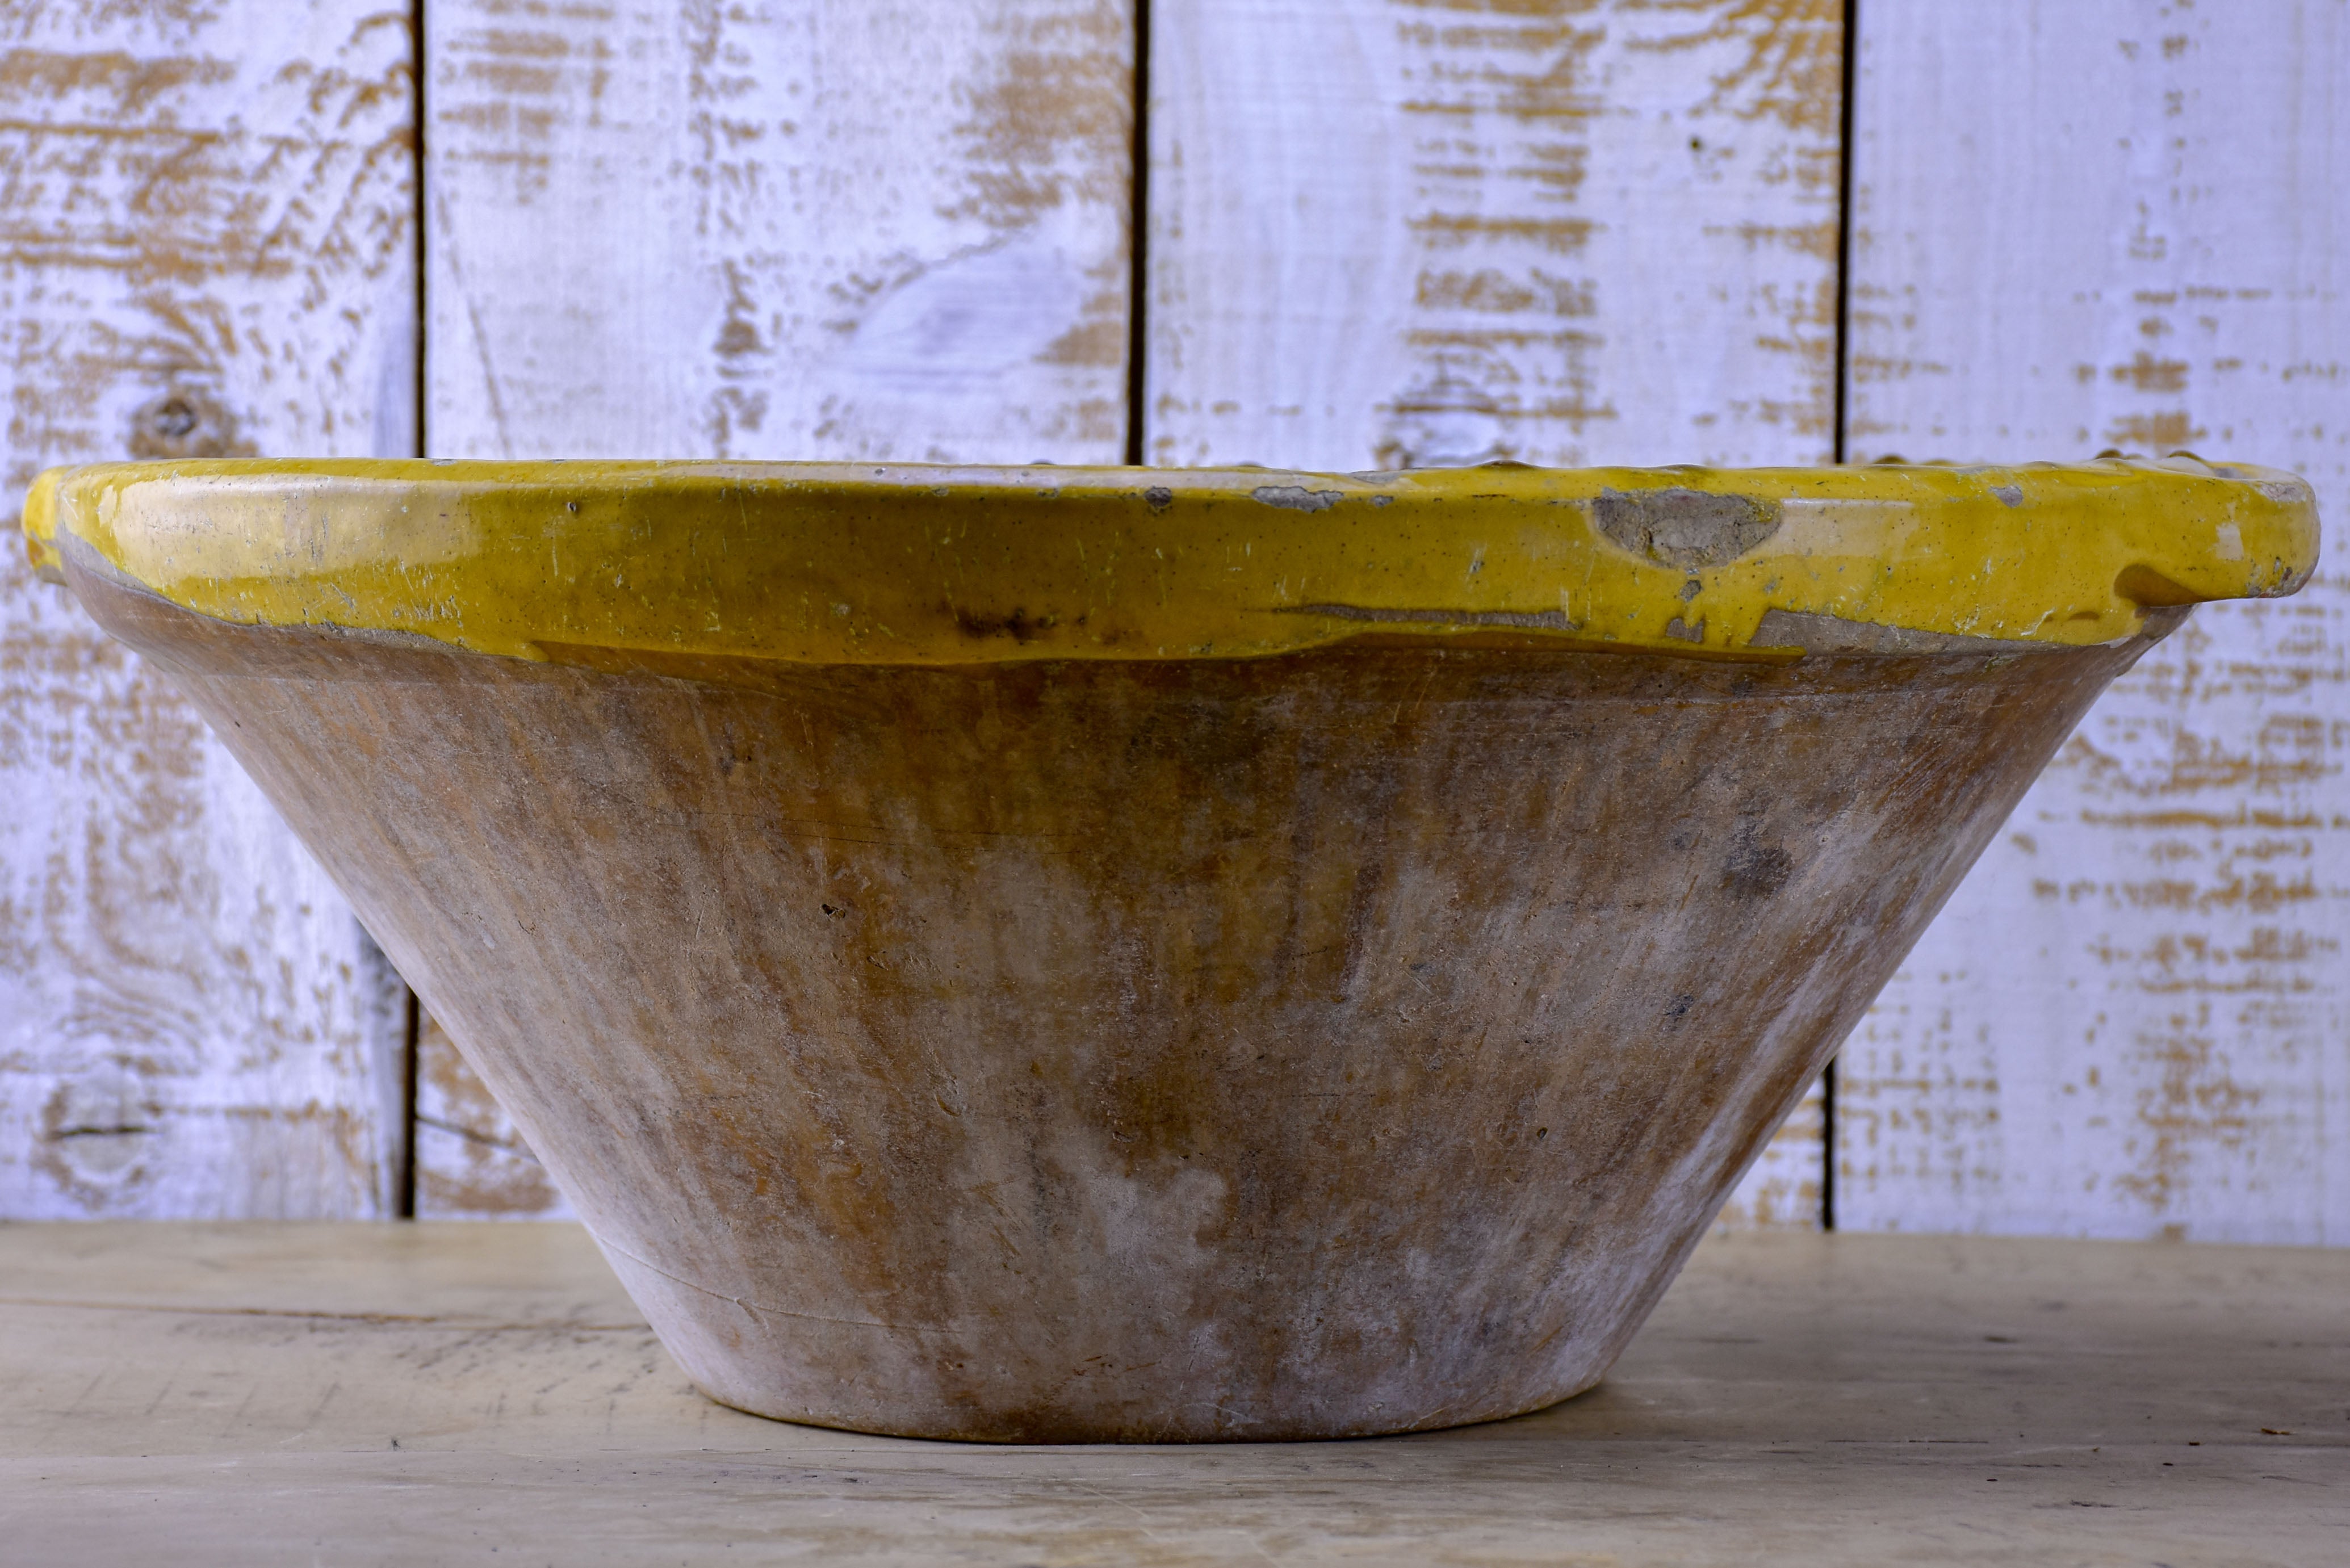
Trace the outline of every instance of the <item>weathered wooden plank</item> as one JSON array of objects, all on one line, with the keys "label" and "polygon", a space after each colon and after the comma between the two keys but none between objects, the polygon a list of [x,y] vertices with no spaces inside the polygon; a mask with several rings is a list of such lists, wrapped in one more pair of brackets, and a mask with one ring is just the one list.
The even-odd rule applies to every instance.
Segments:
[{"label": "weathered wooden plank", "polygon": [[763,5],[622,5],[593,0],[452,0],[428,8],[428,442],[442,455],[1116,461],[1123,449],[1132,21],[1126,0],[993,0],[953,6],[912,0],[774,0]]},{"label": "weathered wooden plank", "polygon": [[418,1033],[414,1140],[416,1218],[422,1220],[573,1219],[573,1210],[490,1091],[464,1062],[445,1030],[429,1012],[421,1013]]},{"label": "weathered wooden plank", "polygon": [[[1539,462],[1811,462],[1831,455],[1842,29],[1836,0],[1158,0],[1152,15],[1146,456],[1162,464],[1242,462],[1347,471],[1511,459]],[[1725,1210],[1725,1223],[1816,1223],[1822,1157],[1816,1093]]]},{"label": "weathered wooden plank", "polygon": [[1828,0],[1164,0],[1153,11],[1147,452],[1158,462],[1246,462],[1346,470],[1514,459],[1544,463],[1823,461],[1831,453],[1842,9]]},{"label": "weathered wooden plank", "polygon": [[13,1561],[215,1564],[338,1563],[441,1563],[947,1564],[1648,1564],[1991,1565],[2085,1562],[2334,1566],[2350,1509],[2339,1389],[2350,1367],[2339,1324],[2350,1255],[2334,1251],[1874,1236],[1725,1238],[1703,1244],[1606,1385],[1523,1419],[1381,1443],[1112,1447],[927,1444],[760,1420],[693,1393],[577,1227],[421,1226],[21,1227],[0,1231],[0,1480]]},{"label": "weathered wooden plank", "polygon": [[[1838,1220],[1866,1227],[2350,1243],[2350,783],[2348,578],[2335,567],[2293,602],[2205,607],[2095,709],[1846,1049],[1838,1081]],[[1857,116],[1852,433],[1856,456],[2006,460],[2178,448],[2300,470],[2317,484],[2329,524],[2350,519],[2350,9],[2333,0],[2196,6],[2186,0],[2010,0],[1956,7],[1921,0],[1869,0],[1863,9]]]},{"label": "weathered wooden plank", "polygon": [[[0,581],[0,1216],[357,1216],[387,1212],[399,1128],[396,983],[330,884],[172,686],[100,633],[62,593],[31,579],[17,558]],[[139,455],[406,452],[411,450],[414,313],[409,32],[405,11],[352,0],[228,7],[26,1],[7,7],[0,73],[0,392],[10,423],[1,486],[10,517],[31,473],[53,462]]]}]

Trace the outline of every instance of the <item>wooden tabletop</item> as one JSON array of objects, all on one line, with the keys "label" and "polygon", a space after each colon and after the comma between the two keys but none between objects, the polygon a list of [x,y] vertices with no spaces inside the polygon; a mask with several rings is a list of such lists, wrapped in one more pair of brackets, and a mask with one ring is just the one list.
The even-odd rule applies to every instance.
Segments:
[{"label": "wooden tabletop", "polygon": [[985,1448],[889,1439],[774,1423],[713,1406],[690,1389],[577,1228],[563,1225],[0,1225],[0,1558],[13,1563],[1330,1563],[1463,1564],[1950,1563],[2350,1563],[2350,1251],[1871,1236],[1736,1236],[1709,1241],[1607,1382],[1589,1395],[1523,1419],[1432,1435],[1343,1443],[1187,1448]]}]

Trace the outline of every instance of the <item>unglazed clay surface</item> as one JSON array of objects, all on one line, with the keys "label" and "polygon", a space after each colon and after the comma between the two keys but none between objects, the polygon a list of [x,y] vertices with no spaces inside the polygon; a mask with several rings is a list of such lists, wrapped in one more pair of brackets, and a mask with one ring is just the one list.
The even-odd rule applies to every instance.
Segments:
[{"label": "unglazed clay surface", "polygon": [[681,1363],[716,1398],[775,1417],[920,1435],[1008,1440],[1295,1438],[1439,1427],[1536,1408],[1593,1384],[1641,1322],[1734,1181],[2093,695],[2144,646],[1997,655],[1814,655],[1788,666],[1518,648],[1353,646],[1257,660],[880,669],[625,659],[604,670],[473,655],[381,635],[226,627],[90,576],[77,586],[111,628],[172,669],[323,859],[540,1150]]}]

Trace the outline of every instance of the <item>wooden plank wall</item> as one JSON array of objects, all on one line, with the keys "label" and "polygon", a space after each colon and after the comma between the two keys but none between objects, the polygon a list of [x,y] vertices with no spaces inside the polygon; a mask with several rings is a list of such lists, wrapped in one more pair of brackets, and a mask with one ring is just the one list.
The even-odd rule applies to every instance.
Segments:
[{"label": "wooden plank wall", "polygon": [[[331,886],[190,709],[55,588],[31,580],[15,549],[0,582],[0,1216],[364,1216],[389,1213],[400,1116],[401,991]],[[0,10],[0,391],[8,416],[4,485],[10,534],[26,480],[47,463],[138,455],[276,452],[406,453],[412,452],[414,244],[409,30],[404,14],[359,0],[286,0],[265,7],[16,0]]]},{"label": "wooden plank wall", "polygon": [[[172,439],[230,450],[1002,460],[1230,462],[1351,469],[1472,461],[1815,462],[1835,453],[1840,389],[1853,456],[2056,457],[2183,445],[2310,472],[2334,519],[2350,496],[2337,209],[2350,179],[2345,0],[1860,0],[1847,358],[1838,360],[1842,0],[1154,0],[1148,13],[1142,363],[1129,367],[1137,14],[1126,0],[432,1],[423,13],[425,308],[411,315],[405,19],[308,0],[303,29],[151,5],[33,5],[0,45],[6,210],[12,486],[41,463]],[[2343,1241],[2349,1072],[2342,981],[2340,576],[2298,602],[2199,616],[2100,707],[1846,1050],[1834,1115],[1835,1210],[1841,1225]],[[44,809],[0,823],[9,881],[1,912],[0,1212],[370,1212],[387,1188],[385,988],[333,899],[187,714],[52,596],[9,578],[0,768]],[[415,1203],[430,1216],[551,1214],[561,1201],[426,1012],[418,1040]],[[1814,1094],[1734,1198],[1725,1224],[1815,1224],[1827,1174],[1828,1109]],[[283,1143],[303,1122],[353,1128],[340,1189],[285,1154],[193,1141],[201,1125]],[[422,431],[400,393],[421,337]]]},{"label": "wooden plank wall", "polygon": [[1820,462],[1833,455],[1842,20],[1835,0],[1159,0],[1153,34],[1147,455],[1166,464],[1243,461],[1343,471],[1512,459],[1540,463]]},{"label": "wooden plank wall", "polygon": [[[2350,579],[2334,559],[2297,600],[2205,608],[2099,703],[1844,1052],[1835,1116],[1837,1220],[1862,1228],[2350,1243],[2350,695],[2344,687]],[[2314,480],[2335,541],[2350,515],[2350,6],[2330,0],[2002,0],[1998,5],[1866,0],[1857,61],[1852,454],[2008,460],[2180,449],[2295,469]]]},{"label": "wooden plank wall", "polygon": [[428,444],[433,455],[1118,461],[1124,452],[1132,17],[1124,0],[773,0],[758,6],[436,0],[428,8]]}]

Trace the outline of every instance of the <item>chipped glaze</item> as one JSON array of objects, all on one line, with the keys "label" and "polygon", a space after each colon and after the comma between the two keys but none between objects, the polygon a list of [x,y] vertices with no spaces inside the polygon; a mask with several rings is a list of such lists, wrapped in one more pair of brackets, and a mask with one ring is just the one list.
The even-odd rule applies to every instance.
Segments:
[{"label": "chipped glaze", "polygon": [[175,604],[230,621],[413,633],[483,653],[558,659],[596,649],[876,664],[1263,657],[1362,637],[1506,635],[1594,646],[1763,657],[1816,641],[1820,619],[2006,642],[2085,647],[2137,635],[2150,608],[2293,592],[2315,566],[2316,519],[2306,486],[2290,475],[2178,459],[2059,467],[1545,471],[1516,466],[1344,476],[1251,471],[1006,470],[802,464],[241,462],[95,466],[43,476],[24,523],[36,562],[54,569],[75,545]]}]

